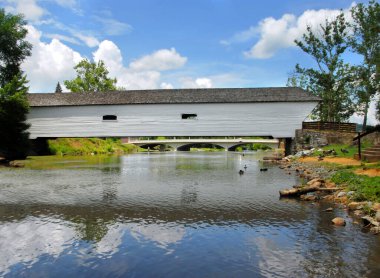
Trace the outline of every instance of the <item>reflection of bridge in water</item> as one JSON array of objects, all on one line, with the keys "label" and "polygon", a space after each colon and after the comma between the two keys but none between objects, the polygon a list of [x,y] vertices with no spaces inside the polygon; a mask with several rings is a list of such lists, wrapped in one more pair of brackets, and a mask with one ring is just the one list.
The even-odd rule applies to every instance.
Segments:
[{"label": "reflection of bridge in water", "polygon": [[209,145],[218,146],[225,149],[225,151],[234,151],[238,146],[250,144],[263,144],[268,146],[272,148],[278,148],[280,140],[276,139],[247,139],[240,138],[236,139],[175,139],[153,140],[145,140],[129,139],[127,142],[144,148],[152,147],[160,145],[162,146],[166,145],[172,147],[176,151],[188,151],[191,147],[195,146],[204,145]]}]

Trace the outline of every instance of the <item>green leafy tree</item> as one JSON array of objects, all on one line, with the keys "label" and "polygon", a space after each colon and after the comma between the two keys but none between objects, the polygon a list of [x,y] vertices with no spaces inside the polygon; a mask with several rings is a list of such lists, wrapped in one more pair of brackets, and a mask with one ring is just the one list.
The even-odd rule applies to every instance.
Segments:
[{"label": "green leafy tree", "polygon": [[376,1],[371,0],[367,5],[360,3],[355,6],[351,9],[351,13],[353,20],[352,28],[353,32],[349,39],[349,44],[352,51],[360,55],[363,59],[360,65],[355,67],[355,79],[353,83],[355,92],[355,96],[358,103],[358,112],[364,115],[363,128],[365,130],[367,123],[367,116],[370,103],[376,94],[380,89],[380,78],[377,70],[380,54],[380,4]]},{"label": "green leafy tree", "polygon": [[59,81],[56,86],[55,93],[62,93],[62,89]]},{"label": "green leafy tree", "polygon": [[25,158],[29,147],[29,143],[27,130],[29,126],[26,122],[26,118],[29,108],[26,94],[28,90],[26,78],[19,73],[9,82],[4,86],[0,88],[0,153],[8,160],[20,159]]},{"label": "green leafy tree", "polygon": [[29,143],[27,130],[29,126],[26,122],[26,117],[29,107],[26,95],[28,90],[26,77],[22,75],[20,65],[25,58],[31,54],[31,44],[24,40],[27,33],[25,26],[25,22],[22,15],[14,15],[5,13],[3,9],[0,9],[0,155],[9,160],[24,158],[27,152]]},{"label": "green leafy tree", "polygon": [[77,72],[77,77],[72,80],[65,80],[64,83],[66,87],[73,92],[89,92],[87,93],[96,92],[100,92],[116,90],[116,86],[117,79],[115,78],[113,79],[108,77],[108,71],[105,66],[104,62],[101,60],[97,63],[88,61],[87,59],[82,59],[74,68]]},{"label": "green leafy tree", "polygon": [[13,79],[13,77],[20,73],[20,66],[26,57],[31,55],[32,44],[24,40],[27,33],[27,29],[25,28],[26,22],[24,20],[22,15],[16,15],[5,13],[4,9],[0,9],[0,87],[2,87]]},{"label": "green leafy tree", "polygon": [[313,31],[309,25],[305,34],[303,34],[302,40],[296,40],[295,42],[303,51],[311,56],[316,63],[316,67],[312,68],[303,68],[297,63],[295,70],[296,75],[290,78],[295,78],[291,83],[303,82],[303,87],[322,99],[321,103],[317,107],[313,113],[315,117],[323,121],[340,122],[345,121],[351,116],[354,111],[353,103],[350,96],[351,92],[348,82],[352,79],[352,68],[342,60],[342,54],[347,50],[348,27],[343,14],[341,14],[335,19],[330,21],[326,20],[324,24],[319,26],[320,27],[318,32]]}]

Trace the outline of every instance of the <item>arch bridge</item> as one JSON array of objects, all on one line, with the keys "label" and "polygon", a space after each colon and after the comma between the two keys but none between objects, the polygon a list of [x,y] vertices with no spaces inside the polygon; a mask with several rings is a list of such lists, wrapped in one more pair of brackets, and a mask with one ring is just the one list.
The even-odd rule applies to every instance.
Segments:
[{"label": "arch bridge", "polygon": [[249,144],[264,144],[273,148],[278,148],[279,146],[280,140],[276,139],[245,139],[241,138],[235,139],[193,139],[175,139],[153,140],[146,140],[130,139],[125,142],[146,148],[152,146],[162,145],[166,145],[172,147],[175,151],[188,150],[191,146],[203,144],[207,144],[221,147],[227,151],[231,151],[235,150],[239,146]]}]

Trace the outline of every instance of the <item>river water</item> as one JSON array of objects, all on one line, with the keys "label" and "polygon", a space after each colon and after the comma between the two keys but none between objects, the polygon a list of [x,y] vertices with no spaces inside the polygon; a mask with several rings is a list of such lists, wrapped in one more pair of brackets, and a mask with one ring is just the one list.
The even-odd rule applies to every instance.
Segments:
[{"label": "river water", "polygon": [[[259,171],[263,166],[258,160],[262,154],[212,153],[178,153],[140,154],[104,159],[64,158],[30,168],[16,169],[0,168],[0,276],[11,277],[285,277],[380,277],[380,237],[362,232],[359,225],[355,225],[342,209],[335,208],[333,212],[323,212],[329,204],[312,204],[279,198],[278,190],[297,184],[298,179],[275,166],[267,165],[268,171]],[[348,222],[346,227],[333,227],[329,221],[336,216],[344,216]],[[247,165],[244,175],[237,172]]]}]

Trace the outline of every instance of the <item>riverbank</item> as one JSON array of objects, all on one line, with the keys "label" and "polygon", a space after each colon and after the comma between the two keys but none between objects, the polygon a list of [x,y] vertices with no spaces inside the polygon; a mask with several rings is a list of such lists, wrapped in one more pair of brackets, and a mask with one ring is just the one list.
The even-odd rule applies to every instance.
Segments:
[{"label": "riverbank", "polygon": [[115,154],[119,155],[129,153],[137,152],[140,148],[132,144],[123,144],[120,139],[116,138],[109,138],[105,139],[95,138],[57,138],[59,139],[49,140],[47,142],[49,150],[52,155],[66,155],[77,156],[96,155]]},{"label": "riverbank", "polygon": [[[370,231],[376,234],[380,234],[380,163],[365,163],[347,157],[327,156],[323,158],[310,156],[297,158],[290,156],[278,162],[281,168],[290,174],[293,172],[301,177],[302,182],[291,189],[287,189],[280,191],[280,196],[295,197],[303,201],[320,202],[329,202],[338,207],[347,210],[348,214],[353,217],[355,223],[360,224],[360,221]],[[335,225],[345,225],[344,219],[331,219]]]}]

